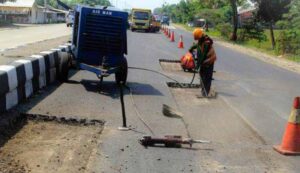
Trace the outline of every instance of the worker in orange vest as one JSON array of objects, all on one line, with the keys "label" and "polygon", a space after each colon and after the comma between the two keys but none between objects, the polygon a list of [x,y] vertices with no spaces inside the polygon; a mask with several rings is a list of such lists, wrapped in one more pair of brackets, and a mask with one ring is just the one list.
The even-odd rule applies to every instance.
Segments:
[{"label": "worker in orange vest", "polygon": [[199,70],[200,80],[202,88],[202,96],[207,97],[210,92],[211,84],[213,76],[214,64],[217,58],[216,55],[215,51],[213,47],[213,40],[208,36],[207,36],[201,28],[196,28],[193,33],[194,39],[194,40],[199,41],[193,45],[189,50],[189,52],[193,53],[195,49],[196,51],[197,49],[197,57],[195,58],[196,62],[196,69]]}]

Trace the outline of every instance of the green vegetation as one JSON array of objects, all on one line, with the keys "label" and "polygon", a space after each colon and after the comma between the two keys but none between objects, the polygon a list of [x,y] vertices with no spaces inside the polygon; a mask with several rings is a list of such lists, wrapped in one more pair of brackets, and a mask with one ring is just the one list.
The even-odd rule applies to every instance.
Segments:
[{"label": "green vegetation", "polygon": [[208,35],[227,41],[247,47],[256,49],[269,54],[283,57],[298,62],[300,61],[300,0],[249,0],[255,3],[255,9],[252,13],[252,17],[245,19],[240,27],[236,29],[235,16],[235,9],[234,5],[240,6],[241,9],[246,9],[252,6],[248,1],[230,0],[194,0],[186,1],[182,0],[177,4],[165,4],[160,8],[155,9],[154,12],[158,14],[165,14],[169,15],[173,22],[178,26],[190,31],[194,29],[193,27],[188,27],[187,23],[201,18],[206,19],[209,28]]},{"label": "green vegetation", "polygon": [[[300,40],[296,40],[294,41],[298,41],[298,45],[297,42],[294,42],[294,45],[299,47],[296,50],[299,52],[294,54],[290,53],[281,53],[282,49],[280,49],[280,43],[278,46],[275,50],[272,49],[270,36],[269,32],[271,31],[267,30],[267,29],[263,31],[265,36],[266,36],[265,40],[261,41],[260,41],[256,39],[248,39],[243,41],[239,39],[236,41],[232,41],[228,38],[230,37],[223,36],[219,30],[215,28],[211,28],[208,32],[206,32],[208,35],[214,38],[220,39],[227,42],[234,44],[237,44],[246,47],[258,50],[265,53],[272,55],[277,56],[281,55],[282,57],[296,62],[300,62],[300,53],[299,55],[300,47],[299,49],[300,44]],[[191,32],[196,28],[194,27],[190,27],[184,24],[182,24],[176,23],[175,26],[179,27]],[[275,39],[279,42],[280,34],[285,31],[283,30],[274,30]],[[238,33],[242,32],[239,28]],[[287,40],[291,38],[289,38],[284,41],[290,42]]]}]

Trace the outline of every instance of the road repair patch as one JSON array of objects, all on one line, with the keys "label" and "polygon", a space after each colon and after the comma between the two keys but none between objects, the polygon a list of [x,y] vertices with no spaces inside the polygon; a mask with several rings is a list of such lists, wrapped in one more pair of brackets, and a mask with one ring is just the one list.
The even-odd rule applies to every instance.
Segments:
[{"label": "road repair patch", "polygon": [[198,89],[202,86],[200,84],[196,84],[184,83],[168,82],[167,83],[168,87],[172,88],[176,88],[189,89]]},{"label": "road repair patch", "polygon": [[207,104],[209,103],[208,99],[199,99],[198,97],[201,93],[201,89],[199,84],[178,83],[171,82],[167,82],[167,86],[168,86],[171,92],[174,97],[184,98],[188,98],[189,100],[189,101],[184,103],[191,105],[202,105]]},{"label": "road repair patch", "polygon": [[88,168],[89,158],[96,153],[95,153],[100,136],[103,129],[103,123],[99,123],[85,120],[78,121],[74,119],[60,119],[53,117],[37,115],[31,115],[26,121],[25,125],[0,148],[0,172],[11,172],[15,173],[34,172],[71,172],[69,173],[78,172],[83,172]]},{"label": "road repair patch", "polygon": [[181,66],[180,61],[175,60],[159,59],[160,66],[161,66],[164,71],[168,71],[170,72],[172,71],[183,72],[183,70]]}]

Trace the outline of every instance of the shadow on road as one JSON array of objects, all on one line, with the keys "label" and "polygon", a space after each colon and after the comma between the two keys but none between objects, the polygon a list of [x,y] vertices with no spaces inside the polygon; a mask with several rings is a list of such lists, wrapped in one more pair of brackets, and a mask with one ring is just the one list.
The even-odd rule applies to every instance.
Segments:
[{"label": "shadow on road", "polygon": [[[100,80],[86,80],[84,79],[80,81],[82,82],[70,81],[69,80],[70,83],[75,84],[82,84],[88,92],[94,92],[109,96],[112,98],[119,98],[119,86],[113,81],[103,81],[101,85],[99,81]],[[133,95],[154,95],[161,96],[163,95],[160,91],[149,84],[146,84],[134,82],[127,82],[127,87],[130,87]],[[124,87],[124,94],[126,95],[130,94],[130,91]]]}]

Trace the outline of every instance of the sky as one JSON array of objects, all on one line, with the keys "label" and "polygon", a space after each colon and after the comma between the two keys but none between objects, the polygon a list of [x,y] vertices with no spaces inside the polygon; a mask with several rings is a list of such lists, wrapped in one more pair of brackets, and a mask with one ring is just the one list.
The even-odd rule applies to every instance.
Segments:
[{"label": "sky", "polygon": [[110,0],[110,1],[113,5],[118,7],[119,8],[123,9],[125,8],[129,9],[134,8],[145,8],[152,9],[152,10],[157,7],[161,7],[164,2],[171,4],[177,3],[181,0]]}]

